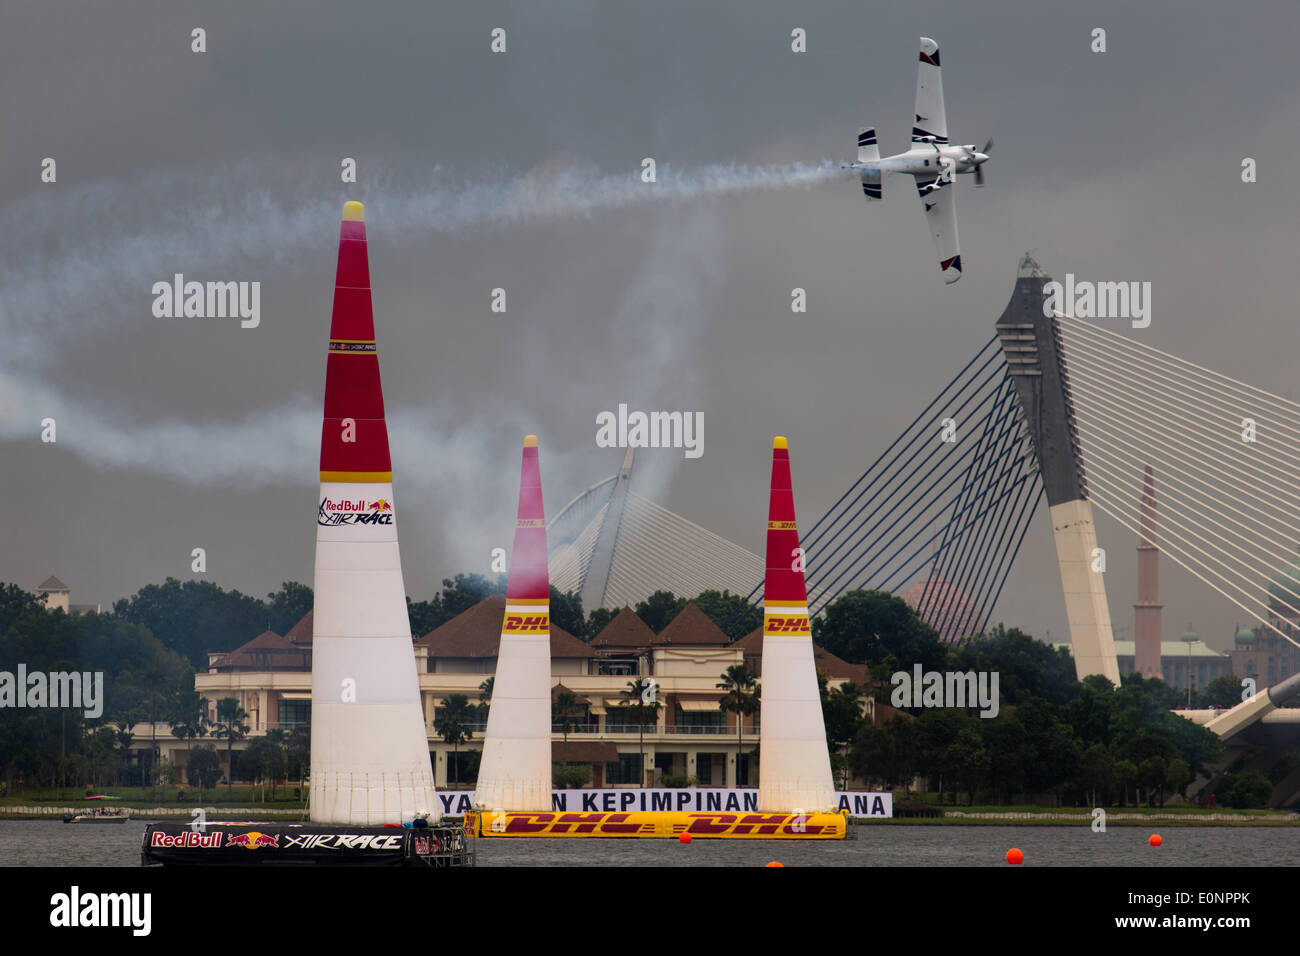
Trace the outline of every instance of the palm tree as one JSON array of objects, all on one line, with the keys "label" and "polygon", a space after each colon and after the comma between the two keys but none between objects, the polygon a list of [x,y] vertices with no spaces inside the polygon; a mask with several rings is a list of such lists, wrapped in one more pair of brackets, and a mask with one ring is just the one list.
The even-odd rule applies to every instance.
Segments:
[{"label": "palm tree", "polygon": [[618,705],[629,710],[628,717],[639,726],[640,747],[642,760],[640,786],[644,787],[645,771],[644,730],[648,722],[657,724],[658,714],[662,706],[657,696],[657,684],[647,676],[629,681],[628,686],[621,694],[622,698]]},{"label": "palm tree", "polygon": [[[453,764],[458,763],[458,744],[468,739],[468,725],[474,709],[466,695],[452,694],[447,698],[442,707],[437,710],[434,723],[435,729],[445,742],[453,745]],[[458,766],[455,772],[458,774]]]},{"label": "palm tree", "polygon": [[568,691],[562,691],[556,695],[553,704],[553,721],[561,726],[563,741],[563,756],[567,756],[567,735],[573,728],[575,724],[573,718],[579,715],[577,699],[576,695]]},{"label": "palm tree", "polygon": [[187,741],[186,752],[186,761],[188,765],[191,746],[188,742],[196,738],[206,736],[210,730],[207,718],[207,700],[191,691],[181,694],[170,717],[170,722],[173,735],[178,739]]},{"label": "palm tree", "polygon": [[482,703],[490,705],[490,701],[494,690],[494,675],[485,679],[479,686],[479,698]]},{"label": "palm tree", "polygon": [[721,709],[725,712],[733,712],[737,715],[738,743],[736,775],[736,784],[739,785],[740,758],[743,751],[743,724],[745,716],[751,716],[759,711],[761,690],[754,674],[743,664],[730,665],[715,686],[725,692],[720,702]]},{"label": "palm tree", "polygon": [[211,733],[214,737],[227,739],[227,783],[229,795],[233,780],[233,742],[244,739],[249,730],[248,724],[244,722],[249,715],[242,707],[235,697],[222,698],[217,704],[216,729]]},{"label": "palm tree", "polygon": [[[272,749],[269,764],[272,771],[271,787],[272,791],[272,801],[276,795],[276,784],[278,776],[285,772],[287,759],[285,749],[288,736],[288,732],[283,729],[276,728],[267,730],[265,739],[270,743]],[[265,793],[263,799],[265,803]]]}]

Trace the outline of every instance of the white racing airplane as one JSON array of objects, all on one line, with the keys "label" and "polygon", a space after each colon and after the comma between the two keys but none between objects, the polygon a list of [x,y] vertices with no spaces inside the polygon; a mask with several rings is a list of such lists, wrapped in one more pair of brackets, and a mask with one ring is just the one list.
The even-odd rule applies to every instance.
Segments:
[{"label": "white racing airplane", "polygon": [[945,281],[950,284],[960,279],[962,269],[954,203],[955,175],[973,172],[976,187],[984,185],[982,166],[988,159],[993,143],[991,137],[980,151],[972,145],[949,145],[942,87],[939,47],[933,39],[921,36],[914,126],[912,130],[912,146],[907,152],[884,158],[880,158],[875,128],[861,128],[858,137],[857,161],[840,167],[855,172],[860,178],[867,201],[882,199],[882,173],[912,174],[924,206],[927,221],[935,241]]}]

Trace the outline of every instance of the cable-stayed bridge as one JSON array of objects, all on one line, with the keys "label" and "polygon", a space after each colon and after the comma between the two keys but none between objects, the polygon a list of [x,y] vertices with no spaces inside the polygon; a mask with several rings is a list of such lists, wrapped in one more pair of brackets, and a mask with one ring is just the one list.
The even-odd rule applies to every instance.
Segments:
[{"label": "cable-stayed bridge", "polygon": [[[1100,674],[1120,683],[1093,507],[1145,540],[1264,628],[1297,645],[1300,619],[1300,482],[1297,478],[1300,405],[1049,306],[1048,278],[1027,255],[994,335],[802,536],[811,611],[816,615],[847,590],[866,588],[900,592],[945,639],[958,640],[983,633],[1038,506],[1047,499],[1077,674]],[[726,588],[762,601],[762,558],[629,491],[632,450],[621,472],[582,493],[553,520],[552,580],[582,593],[585,607],[634,603],[672,579],[674,594]],[[1210,724],[1222,733],[1235,733],[1300,690],[1290,681]],[[1143,483],[1149,469],[1161,485],[1158,523],[1142,512],[1155,506]]]}]

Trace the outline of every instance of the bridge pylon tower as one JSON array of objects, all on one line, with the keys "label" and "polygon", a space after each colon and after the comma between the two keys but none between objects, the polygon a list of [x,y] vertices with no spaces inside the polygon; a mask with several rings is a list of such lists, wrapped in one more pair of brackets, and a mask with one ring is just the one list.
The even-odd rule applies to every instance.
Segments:
[{"label": "bridge pylon tower", "polygon": [[1103,556],[1098,547],[1092,508],[1080,453],[1070,394],[1068,371],[1062,358],[1056,317],[1044,306],[1047,296],[1045,287],[1051,280],[1028,254],[1021,260],[1014,292],[996,325],[1008,372],[1016,387],[1019,412],[1029,434],[1048,502],[1077,675],[1102,674],[1118,686],[1120,680],[1103,571]]}]

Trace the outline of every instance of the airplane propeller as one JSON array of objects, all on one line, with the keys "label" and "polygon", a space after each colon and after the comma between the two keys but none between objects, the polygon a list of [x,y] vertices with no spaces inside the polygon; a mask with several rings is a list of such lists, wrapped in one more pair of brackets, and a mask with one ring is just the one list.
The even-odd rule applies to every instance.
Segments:
[{"label": "airplane propeller", "polygon": [[[984,186],[984,176],[982,168],[983,162],[975,166],[974,171],[975,186],[980,187]],[[994,142],[991,136],[979,152],[987,155],[991,152]]]}]

